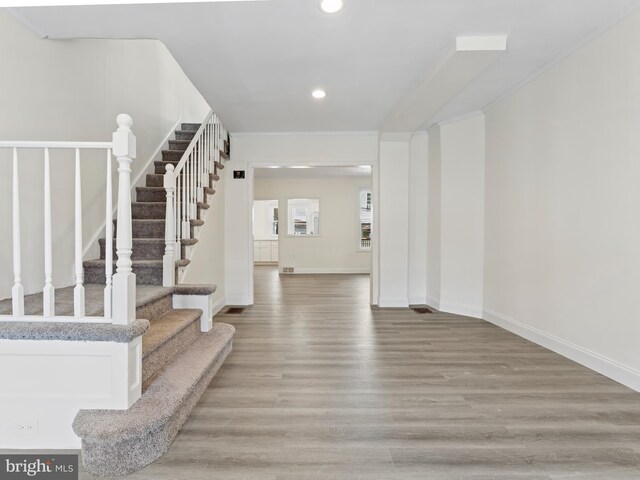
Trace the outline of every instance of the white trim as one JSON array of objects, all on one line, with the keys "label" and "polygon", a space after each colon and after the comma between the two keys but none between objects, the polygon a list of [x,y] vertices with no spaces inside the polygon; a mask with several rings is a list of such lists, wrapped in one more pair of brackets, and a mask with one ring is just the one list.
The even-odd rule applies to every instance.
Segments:
[{"label": "white trim", "polygon": [[435,123],[429,127],[430,129],[433,125],[437,125],[441,127],[454,123],[455,123],[480,116],[484,115],[484,112],[481,110],[475,110],[475,111],[449,118]]},{"label": "white trim", "polygon": [[410,141],[411,137],[413,136],[414,132],[397,132],[383,131],[380,135],[380,142],[389,142],[393,143],[398,142],[402,143]]},{"label": "white trim", "polygon": [[[162,143],[158,147],[136,177],[132,180],[131,187],[131,196],[137,200],[137,196],[134,196],[138,183],[145,179],[151,164],[157,160],[162,160],[161,152],[182,121],[181,116],[176,123],[166,136]],[[106,219],[83,247],[83,259],[87,257],[91,249],[95,247],[98,242],[98,240],[104,233],[106,226]],[[112,219],[117,211],[117,201],[112,210]]]},{"label": "white trim", "polygon": [[5,7],[8,11],[28,28],[35,33],[42,39],[48,39],[49,35],[41,26],[37,25],[33,22],[25,17],[16,7]]},{"label": "white trim", "polygon": [[566,50],[553,60],[544,65],[512,88],[489,103],[482,108],[485,115],[500,103],[505,100],[554,67],[562,62],[571,55],[597,38],[628,16],[631,12],[640,6],[640,0],[635,2],[629,7],[625,8],[617,15],[603,25],[594,32]]},{"label": "white trim", "polygon": [[441,301],[439,310],[442,312],[471,317],[481,319],[483,318],[483,311],[481,307],[469,305],[454,303],[456,302],[445,302]]},{"label": "white trim", "polygon": [[486,308],[483,313],[483,318],[487,321],[563,356],[620,383],[640,393],[640,372],[601,355],[530,326]]},{"label": "white trim", "polygon": [[231,138],[232,137],[261,136],[292,136],[307,135],[311,136],[348,135],[362,135],[379,136],[379,131],[316,131],[312,132],[300,131],[288,131],[286,132],[238,132],[230,133]]},{"label": "white trim", "polygon": [[409,302],[410,306],[413,305],[428,305],[428,301],[426,296],[410,296],[409,298]]},{"label": "white trim", "polygon": [[240,295],[236,296],[228,295],[226,298],[226,306],[248,306],[253,304],[249,300],[249,296],[247,295]]},{"label": "white trim", "polygon": [[294,267],[294,273],[285,273],[281,271],[279,272],[284,275],[307,274],[369,274],[371,273],[369,268],[361,268],[356,267],[352,268],[345,268],[339,267],[333,268],[329,267],[325,268],[300,268]]},{"label": "white trim", "polygon": [[425,304],[428,306],[433,308],[439,311],[440,309],[440,302],[437,298],[427,295]]},{"label": "white trim", "polygon": [[383,308],[409,308],[409,302],[408,298],[397,298],[383,297],[379,297],[378,307]]}]

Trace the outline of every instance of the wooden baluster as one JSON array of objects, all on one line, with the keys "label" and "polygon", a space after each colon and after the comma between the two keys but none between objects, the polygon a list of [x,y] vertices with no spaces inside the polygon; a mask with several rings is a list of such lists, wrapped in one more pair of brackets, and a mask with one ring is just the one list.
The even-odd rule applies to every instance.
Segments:
[{"label": "wooden baluster", "polygon": [[49,148],[45,148],[44,151],[44,259],[45,285],[43,291],[43,316],[48,318],[55,316],[55,291],[52,282],[52,230],[51,211],[52,207],[51,203],[50,156]]},{"label": "wooden baluster", "polygon": [[174,250],[175,246],[175,229],[174,200],[176,183],[174,173],[174,166],[168,163],[164,177],[164,187],[166,191],[166,204],[165,227],[165,253],[163,257],[163,287],[171,287],[175,285],[175,254]]},{"label": "wooden baluster", "polygon": [[104,316],[107,320],[112,318],[112,307],[113,255],[113,222],[112,213],[113,203],[112,180],[112,157],[111,150],[107,150],[106,167],[106,184],[105,217],[105,271],[106,283],[104,291]]},{"label": "wooden baluster", "polygon": [[79,148],[75,148],[75,257],[75,275],[74,302],[74,317],[81,318],[85,316],[85,300],[83,263],[82,224],[82,209],[81,186],[81,175],[80,152]]},{"label": "wooden baluster", "polygon": [[117,268],[116,273],[113,277],[113,324],[131,324],[135,319],[136,297],[136,290],[135,275],[132,271],[132,228],[131,205],[131,164],[136,155],[136,139],[131,130],[133,121],[129,115],[121,114],[116,118],[119,128],[113,135],[113,153],[117,159],[119,176],[116,247],[117,261]]},{"label": "wooden baluster", "polygon": [[22,284],[21,263],[21,247],[20,224],[20,212],[18,158],[17,148],[13,148],[13,258],[14,284],[12,288],[12,312],[13,316],[24,316],[24,288]]}]

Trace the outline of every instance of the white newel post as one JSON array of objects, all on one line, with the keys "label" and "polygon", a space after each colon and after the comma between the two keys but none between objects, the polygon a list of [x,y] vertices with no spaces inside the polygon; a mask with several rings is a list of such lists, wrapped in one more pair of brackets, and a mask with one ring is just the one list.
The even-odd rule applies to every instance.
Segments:
[{"label": "white newel post", "polygon": [[133,120],[129,115],[121,114],[117,118],[118,129],[113,135],[113,155],[117,158],[119,183],[118,188],[118,201],[116,247],[117,261],[116,273],[113,278],[113,302],[112,312],[114,324],[130,324],[135,320],[136,300],[136,290],[135,275],[132,271],[132,227],[131,204],[131,160],[136,157],[136,139],[131,130]]},{"label": "white newel post", "polygon": [[165,253],[163,257],[163,287],[171,287],[175,285],[175,265],[176,251],[175,253],[176,241],[174,203],[176,184],[176,179],[174,173],[175,167],[171,164],[166,165],[166,172],[164,176],[164,187],[166,191],[165,239]]}]

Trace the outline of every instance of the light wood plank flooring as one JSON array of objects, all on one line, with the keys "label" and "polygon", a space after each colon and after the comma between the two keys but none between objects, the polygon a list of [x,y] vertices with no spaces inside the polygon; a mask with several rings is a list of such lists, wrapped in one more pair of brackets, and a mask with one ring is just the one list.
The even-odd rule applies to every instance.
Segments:
[{"label": "light wood plank flooring", "polygon": [[369,308],[369,276],[279,276],[274,267],[256,267],[255,305],[239,315],[222,315],[217,320],[237,326],[233,352],[208,389],[168,453],[155,464],[129,477],[133,479],[316,480],[434,479],[441,480],[539,480],[548,479],[640,480],[640,395],[562,357],[482,321],[448,314],[420,315],[408,310],[378,310]]}]

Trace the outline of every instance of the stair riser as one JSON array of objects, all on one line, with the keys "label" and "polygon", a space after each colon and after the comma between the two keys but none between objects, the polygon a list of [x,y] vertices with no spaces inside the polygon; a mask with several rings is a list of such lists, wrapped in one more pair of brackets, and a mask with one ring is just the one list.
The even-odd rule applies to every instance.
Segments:
[{"label": "stair riser", "polygon": [[[132,260],[159,260],[163,257],[165,249],[165,243],[163,239],[160,239],[156,242],[143,242],[137,241],[134,237],[133,241]],[[100,251],[100,259],[105,260],[105,239],[99,239]],[[115,259],[116,257],[116,242],[114,239],[113,244],[113,253]]]},{"label": "stair riser", "polygon": [[183,151],[173,151],[163,150],[162,153],[162,160],[165,161],[179,162],[181,159],[184,153]]},{"label": "stair riser", "polygon": [[[160,239],[156,242],[145,242],[143,243],[134,238],[133,241],[132,260],[159,260],[163,258],[165,250],[165,243],[163,239]],[[100,251],[100,259],[105,260],[105,239],[99,239]],[[186,258],[186,246],[181,247],[181,258]],[[116,253],[116,242],[114,239],[113,244],[113,252],[114,258],[117,258]]]},{"label": "stair riser", "polygon": [[172,301],[172,295],[167,295],[147,304],[136,309],[136,318],[152,320],[153,319],[159,317],[167,312],[173,308]]},{"label": "stair riser", "polygon": [[[133,238],[151,238],[164,239],[165,231],[165,221],[157,221],[149,222],[132,220],[132,233]],[[195,228],[197,227],[192,225],[190,229],[190,238],[194,238]],[[114,220],[114,236],[117,236],[117,222]]]},{"label": "stair riser", "polygon": [[192,140],[195,135],[196,131],[176,131],[175,134],[175,139],[178,140],[188,140],[188,141]]},{"label": "stair riser", "polygon": [[186,150],[190,142],[189,140],[169,140],[169,149],[172,150],[182,150],[182,151]]},{"label": "stair riser", "polygon": [[145,187],[138,187],[136,190],[136,198],[137,202],[166,202],[166,190],[155,190],[145,189]]},{"label": "stair riser", "polygon": [[182,123],[181,126],[181,130],[184,131],[191,131],[195,132],[200,128],[201,124],[195,123]]},{"label": "stair riser", "polygon": [[166,215],[166,202],[161,204],[155,203],[132,203],[132,219],[165,219]]},{"label": "stair riser", "polygon": [[[136,284],[143,285],[149,285],[162,286],[163,280],[163,270],[162,265],[136,265],[134,264],[132,268],[133,272],[136,276]],[[105,274],[104,267],[100,266],[87,266],[84,268],[85,278],[85,283],[90,283],[105,284],[106,279]],[[114,261],[113,269],[114,273],[116,270],[116,266]]]},{"label": "stair riser", "polygon": [[160,371],[165,365],[171,363],[175,356],[187,348],[189,344],[196,340],[200,333],[200,321],[194,321],[157,349],[144,357],[142,363],[142,370],[143,392],[147,388],[154,375]]}]

